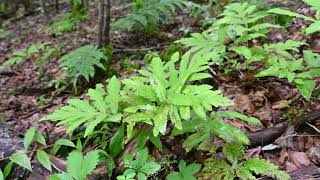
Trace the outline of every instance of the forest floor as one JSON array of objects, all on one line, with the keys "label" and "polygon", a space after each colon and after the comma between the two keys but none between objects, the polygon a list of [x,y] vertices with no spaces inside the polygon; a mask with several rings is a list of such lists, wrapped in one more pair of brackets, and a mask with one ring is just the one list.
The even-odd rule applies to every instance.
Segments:
[{"label": "forest floor", "polygon": [[[49,83],[61,74],[58,61],[61,56],[85,44],[96,44],[96,23],[97,12],[92,11],[89,19],[81,22],[75,31],[56,36],[50,36],[46,31],[48,26],[41,14],[25,17],[8,19],[5,23],[5,30],[11,32],[8,36],[0,39],[0,64],[9,59],[15,50],[25,49],[33,44],[46,42],[55,47],[62,46],[61,55],[48,61],[44,64],[36,65],[37,56],[32,56],[20,64],[12,67],[8,73],[0,74],[0,122],[9,125],[13,130],[22,134],[30,127],[34,127],[40,132],[48,133],[50,137],[65,136],[63,128],[57,127],[51,122],[39,122],[41,118],[66,103],[68,99],[74,98],[73,92],[69,91],[57,92]],[[289,172],[320,163],[320,134],[316,124],[298,132],[290,125],[304,118],[307,113],[320,111],[320,99],[312,99],[306,102],[294,87],[285,81],[271,78],[265,79],[255,79],[250,72],[241,72],[239,76],[220,76],[210,80],[212,84],[222,90],[225,96],[233,100],[235,105],[228,108],[260,119],[264,126],[258,127],[251,126],[239,121],[230,121],[229,123],[243,130],[248,134],[269,130],[276,127],[281,127],[275,130],[281,135],[275,135],[270,143],[259,144],[254,147],[247,147],[246,157],[262,157],[269,160],[277,165],[282,169]],[[135,33],[112,32],[112,41],[114,46],[113,63],[113,70],[123,79],[127,74],[134,73],[139,67],[144,65],[143,54],[151,50],[160,51],[179,38],[185,36],[182,27],[189,27],[191,32],[199,31],[200,27],[196,25],[196,20],[182,15],[176,16],[174,22],[162,29],[159,37],[147,39]],[[279,39],[289,38],[301,41],[312,41],[312,49],[320,52],[320,37],[309,37],[296,34],[294,26],[303,26],[300,21],[290,27],[288,37],[284,37],[281,33],[277,32],[270,33],[270,39]],[[176,140],[168,139],[168,149],[180,156],[182,142]],[[113,15],[120,16],[124,13],[122,7],[113,7]],[[126,57],[130,57],[126,68],[121,62]],[[196,154],[195,158],[204,158],[206,154]],[[320,81],[318,81],[316,91],[320,90]],[[288,122],[289,126],[280,126],[284,122]],[[300,11],[309,10],[301,7]],[[59,18],[59,15],[53,17]],[[128,67],[132,69],[128,71]]]}]

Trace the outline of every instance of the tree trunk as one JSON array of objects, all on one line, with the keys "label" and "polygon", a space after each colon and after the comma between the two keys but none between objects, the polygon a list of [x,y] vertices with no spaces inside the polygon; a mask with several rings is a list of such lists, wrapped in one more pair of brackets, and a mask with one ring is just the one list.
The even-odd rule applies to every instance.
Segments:
[{"label": "tree trunk", "polygon": [[59,0],[55,0],[55,12],[58,13],[59,9]]},{"label": "tree trunk", "polygon": [[43,11],[46,23],[49,23],[50,19],[49,17],[49,13],[47,9],[46,2],[45,1],[47,0],[40,0],[41,2],[41,4]]},{"label": "tree trunk", "polygon": [[110,32],[111,10],[111,2],[110,0],[106,0],[105,10],[106,12],[105,18],[104,31],[104,46],[106,46],[110,44]]},{"label": "tree trunk", "polygon": [[99,0],[98,15],[98,47],[100,48],[104,46],[104,31],[105,11],[105,7],[104,0]]}]

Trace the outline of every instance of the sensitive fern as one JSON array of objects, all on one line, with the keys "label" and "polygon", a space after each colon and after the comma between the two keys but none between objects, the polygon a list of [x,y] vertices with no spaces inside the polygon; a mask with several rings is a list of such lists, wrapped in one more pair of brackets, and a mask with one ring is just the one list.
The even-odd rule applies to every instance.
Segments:
[{"label": "sensitive fern", "polygon": [[258,119],[244,115],[240,113],[232,111],[223,111],[221,112],[213,113],[211,119],[205,120],[197,119],[183,122],[182,126],[182,130],[175,128],[170,135],[174,136],[189,133],[191,133],[183,143],[183,147],[185,148],[187,152],[194,148],[201,150],[213,152],[216,150],[214,145],[213,138],[215,135],[227,142],[231,142],[241,144],[249,144],[249,140],[245,134],[245,133],[238,129],[222,121],[224,117],[243,120],[253,125],[261,125],[261,123]]},{"label": "sensitive fern", "polygon": [[270,14],[265,11],[262,11],[257,8],[257,6],[246,3],[234,3],[227,6],[224,12],[221,14],[222,18],[216,21],[211,29],[214,30],[218,28],[220,32],[220,35],[224,35],[234,39],[234,42],[237,43],[246,42],[255,38],[265,37],[267,32],[272,28],[279,27],[269,23],[258,22],[262,19],[270,15]]},{"label": "sensitive fern", "polygon": [[82,76],[88,81],[94,76],[96,67],[101,67],[99,68],[105,69],[105,68],[104,64],[107,62],[107,58],[102,51],[94,46],[90,45],[86,45],[77,49],[62,57],[61,61],[61,65],[62,67],[66,67],[68,68],[66,74],[67,77],[71,78],[73,85],[76,86],[78,79],[78,75]]},{"label": "sensitive fern", "polygon": [[[190,52],[202,55],[207,58],[212,60],[214,64],[222,65],[224,60],[227,56],[226,54],[233,51],[246,58],[246,65],[248,65],[252,62],[259,61],[263,59],[259,48],[244,46],[243,43],[247,43],[253,39],[266,37],[267,33],[273,28],[278,28],[280,27],[263,21],[265,18],[271,15],[271,14],[265,11],[259,10],[257,6],[246,3],[234,3],[227,6],[223,13],[221,14],[221,18],[214,22],[212,26],[207,30],[201,33],[194,33],[188,38],[184,38],[175,42],[185,45],[190,48],[188,52]],[[228,41],[232,42],[230,46],[227,50],[225,43]]]},{"label": "sensitive fern", "polygon": [[[315,86],[315,82],[312,78],[320,77],[320,56],[317,54],[311,52],[313,51],[304,51],[304,58],[296,60],[288,61],[284,59],[279,59],[273,63],[273,65],[257,74],[256,77],[261,77],[272,76],[280,78],[286,78],[290,84],[291,83],[294,82],[299,90],[301,94],[305,99],[309,100],[311,96],[313,90]],[[289,57],[292,56],[288,53]]]},{"label": "sensitive fern", "polygon": [[190,53],[196,53],[197,55],[201,55],[205,58],[209,59],[216,64],[221,65],[223,60],[221,57],[226,51],[226,47],[223,43],[223,41],[219,40],[217,35],[213,33],[201,32],[203,33],[193,33],[192,32],[191,37],[185,38],[179,39],[181,40],[176,41],[176,43],[180,43],[190,48],[188,51]]},{"label": "sensitive fern", "polygon": [[139,71],[142,76],[130,78],[124,81],[125,88],[128,93],[126,98],[128,102],[132,102],[132,106],[125,109],[124,111],[130,114],[124,119],[132,127],[139,121],[154,125],[153,133],[156,137],[160,133],[165,134],[168,120],[171,120],[174,125],[180,130],[182,127],[181,119],[187,120],[190,119],[191,115],[190,111],[192,110],[201,118],[206,118],[206,112],[212,110],[212,106],[216,107],[229,105],[233,104],[232,101],[222,96],[219,90],[214,91],[210,85],[187,85],[188,81],[192,81],[210,77],[210,75],[202,72],[204,70],[208,68],[208,60],[199,56],[193,56],[192,59],[188,53],[182,56],[179,70],[175,70],[175,64],[179,59],[179,53],[175,53],[169,62],[165,63],[159,58],[155,57],[152,61],[148,69]]},{"label": "sensitive fern", "polygon": [[120,92],[120,83],[114,76],[110,81],[107,88],[108,90],[108,94],[105,90],[102,84],[96,85],[96,89],[89,89],[88,96],[90,97],[91,101],[77,99],[73,99],[68,101],[68,105],[57,110],[52,114],[47,116],[42,120],[47,120],[60,121],[57,125],[63,125],[67,126],[67,132],[71,133],[82,124],[86,123],[86,130],[84,135],[85,137],[91,134],[97,125],[102,122],[118,122],[121,120],[122,114],[118,112],[118,107]]},{"label": "sensitive fern", "polygon": [[208,178],[224,180],[232,180],[237,178],[241,178],[243,180],[250,180],[257,179],[256,175],[269,176],[281,180],[289,180],[290,178],[288,174],[284,172],[279,170],[277,166],[268,161],[261,159],[254,158],[246,160],[244,157],[244,150],[242,145],[236,144],[226,144],[223,148],[223,152],[227,159],[231,165],[226,161],[219,158],[211,159],[207,159],[204,164],[204,167],[199,174],[199,179],[208,179]]}]

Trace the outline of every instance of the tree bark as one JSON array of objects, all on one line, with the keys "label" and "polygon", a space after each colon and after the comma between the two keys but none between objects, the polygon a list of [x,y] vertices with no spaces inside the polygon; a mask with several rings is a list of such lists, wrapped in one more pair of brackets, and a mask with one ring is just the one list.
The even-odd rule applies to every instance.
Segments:
[{"label": "tree bark", "polygon": [[45,3],[46,0],[40,0],[44,15],[46,23],[49,23],[50,19],[49,17],[49,13],[46,5],[46,1]]},{"label": "tree bark", "polygon": [[55,12],[58,13],[59,9],[59,0],[55,0]]},{"label": "tree bark", "polygon": [[111,2],[110,0],[106,0],[105,9],[106,13],[105,17],[104,32],[104,46],[106,46],[110,44],[110,32],[111,10]]},{"label": "tree bark", "polygon": [[100,48],[104,46],[104,25],[105,21],[104,23],[105,17],[105,7],[104,0],[99,0],[98,15],[98,47]]}]

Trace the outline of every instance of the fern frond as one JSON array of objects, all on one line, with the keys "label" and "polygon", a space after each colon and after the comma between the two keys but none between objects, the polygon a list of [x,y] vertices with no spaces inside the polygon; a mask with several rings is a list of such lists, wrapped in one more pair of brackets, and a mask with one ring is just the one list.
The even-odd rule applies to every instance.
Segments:
[{"label": "fern frond", "polygon": [[202,56],[211,60],[215,63],[217,64],[221,64],[222,63],[222,59],[221,57],[223,53],[225,53],[226,49],[225,44],[224,46],[223,42],[219,41],[218,36],[214,34],[209,34],[206,32],[202,32],[204,33],[195,33],[191,34],[191,37],[187,38],[183,38],[179,40],[176,41],[176,43],[180,43],[184,45],[185,46],[191,48],[187,51],[190,53],[196,53],[196,55],[201,56]]},{"label": "fern frond", "polygon": [[142,27],[146,28],[150,26],[154,23],[158,24],[164,22],[168,17],[174,13],[175,13],[177,7],[178,8],[187,7],[186,4],[185,0],[147,0],[149,1],[140,2],[140,4],[139,8],[136,8],[136,11],[129,15],[116,21],[113,25],[114,28],[127,31],[131,31],[134,27],[138,27],[142,25]]},{"label": "fern frond", "polygon": [[71,78],[72,80],[73,85],[76,86],[78,79],[78,75],[82,76],[88,81],[94,76],[95,72],[95,67],[99,67],[103,69],[105,69],[104,63],[105,64],[107,60],[107,58],[102,51],[94,46],[90,45],[86,45],[77,49],[62,57],[60,66],[68,68],[67,72],[67,76]]},{"label": "fern frond", "polygon": [[[154,130],[153,132],[155,136],[159,133],[164,134],[167,126],[167,121],[171,120],[175,126],[180,129],[182,128],[182,119],[189,119],[191,108],[200,118],[206,118],[206,112],[212,110],[212,106],[216,107],[229,105],[233,104],[232,101],[222,96],[221,91],[214,91],[211,86],[205,85],[187,85],[188,81],[195,78],[200,79],[208,77],[207,73],[201,73],[208,68],[208,59],[195,55],[192,58],[188,52],[182,56],[179,68],[179,70],[175,70],[175,64],[179,59],[179,54],[175,53],[169,62],[165,63],[158,57],[153,58],[152,62],[148,68],[140,71],[142,76],[129,79],[124,81],[128,101],[135,102],[134,108],[126,109],[127,112],[135,113],[139,109],[147,118],[150,114],[152,118],[145,119],[143,122],[152,120],[154,124]],[[137,115],[129,115],[126,119],[127,122],[133,122]],[[152,109],[144,110],[140,108],[147,104],[149,104]],[[160,101],[161,105],[157,105]]]},{"label": "fern frond", "polygon": [[[41,120],[46,120],[59,121],[57,125],[63,125],[67,127],[67,133],[72,134],[73,131],[80,126],[85,123],[86,125],[85,137],[91,134],[97,125],[102,122],[119,122],[123,116],[117,112],[119,100],[119,96],[120,89],[119,82],[114,76],[110,82],[108,86],[108,90],[109,94],[105,91],[103,85],[101,84],[96,85],[96,89],[89,89],[88,95],[92,102],[78,99],[73,99],[68,101],[68,105],[64,106],[57,110],[52,114],[45,117]],[[108,97],[113,96],[113,99]]]},{"label": "fern frond", "polygon": [[183,121],[181,130],[174,128],[171,135],[175,136],[180,134],[191,133],[183,143],[183,147],[189,152],[192,148],[200,148],[208,150],[213,148],[213,144],[208,143],[213,136],[217,136],[226,141],[227,142],[241,144],[249,144],[249,141],[246,135],[240,130],[220,120],[205,120],[197,119],[195,120]]},{"label": "fern frond", "polygon": [[242,179],[256,179],[256,177],[252,175],[254,173],[258,175],[270,176],[279,180],[287,180],[291,179],[289,175],[288,174],[284,172],[279,170],[277,166],[268,161],[261,159],[250,159],[246,161],[238,166],[235,171],[236,171],[237,176],[241,178]]}]

